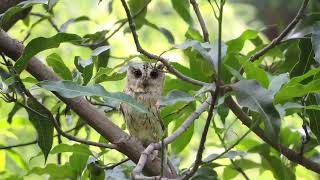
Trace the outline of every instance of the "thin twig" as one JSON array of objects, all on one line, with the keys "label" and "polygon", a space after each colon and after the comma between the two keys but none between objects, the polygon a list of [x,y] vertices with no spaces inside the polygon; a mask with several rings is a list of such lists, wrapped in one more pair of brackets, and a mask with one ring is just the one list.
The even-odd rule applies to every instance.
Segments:
[{"label": "thin twig", "polygon": [[47,18],[49,23],[50,23],[53,28],[58,32],[61,32],[59,28],[56,24],[52,19],[50,16],[47,16],[40,13],[30,13],[30,15],[31,15],[43,18]]},{"label": "thin twig", "polygon": [[212,98],[210,107],[208,115],[204,129],[203,129],[201,138],[194,165],[190,172],[185,175],[183,179],[186,180],[187,180],[193,176],[196,172],[200,166],[202,162],[202,158],[205,147],[206,138],[208,133],[209,127],[214,114],[213,112],[215,108],[215,104],[218,98],[220,89],[219,86],[218,86],[215,91]]},{"label": "thin twig", "polygon": [[284,30],[279,36],[272,40],[272,42],[267,46],[256,53],[252,56],[251,56],[249,60],[252,62],[255,61],[268,52],[268,51],[276,46],[281,43],[281,42],[295,27],[302,18],[303,18],[304,14],[305,11],[309,2],[309,0],[304,0],[296,16],[295,17],[291,22]]},{"label": "thin twig", "polygon": [[197,3],[196,0],[190,0],[190,2],[192,5],[197,17],[203,33],[203,38],[205,42],[209,42],[209,34],[205,23],[201,13],[200,11]]},{"label": "thin twig", "polygon": [[125,0],[121,0],[123,6],[126,13],[129,24],[134,41],[137,51],[144,55],[150,59],[153,59],[162,62],[166,67],[169,72],[173,74],[179,78],[183,80],[199,86],[207,85],[208,83],[203,82],[186,76],[180,72],[170,65],[169,61],[166,59],[150,53],[143,49],[140,44],[137,32],[136,31],[135,23],[134,22],[128,6]]}]

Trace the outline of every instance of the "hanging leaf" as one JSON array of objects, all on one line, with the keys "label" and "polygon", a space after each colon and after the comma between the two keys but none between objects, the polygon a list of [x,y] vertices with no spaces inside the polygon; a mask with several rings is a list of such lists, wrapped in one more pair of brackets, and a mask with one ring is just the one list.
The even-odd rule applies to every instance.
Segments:
[{"label": "hanging leaf", "polygon": [[192,25],[193,23],[192,16],[191,18],[190,11],[190,5],[189,0],[171,0],[172,5],[175,10],[182,18],[187,24]]},{"label": "hanging leaf", "polygon": [[88,155],[88,156],[91,155],[93,156],[93,153],[90,151],[88,146],[87,145],[79,144],[67,145],[69,144],[59,144],[55,146],[50,152],[50,154],[56,154],[66,152],[70,152],[79,154]]},{"label": "hanging leaf", "polygon": [[[320,143],[320,122],[319,120],[320,116],[320,112],[319,110],[311,109],[307,109],[306,112],[309,118],[310,124],[310,128],[312,132],[317,138],[318,143]],[[307,101],[306,99],[306,104],[309,105],[318,105],[319,108],[320,102],[320,98],[319,94],[313,95],[314,94],[309,94]]]},{"label": "hanging leaf", "polygon": [[69,26],[70,25],[74,23],[80,22],[83,21],[88,21],[91,19],[87,16],[79,16],[81,17],[73,18],[72,18],[68,20],[64,23],[63,23],[59,29],[60,29],[60,32],[66,32],[66,31]]},{"label": "hanging leaf", "polygon": [[38,83],[39,86],[46,89],[50,91],[54,91],[65,97],[70,98],[72,98],[80,96],[98,96],[109,99],[109,100],[128,104],[129,105],[136,110],[141,112],[145,112],[146,113],[147,111],[144,106],[136,101],[130,96],[126,94],[118,92],[116,93],[110,93],[105,90],[102,86],[98,84],[92,85],[83,86],[74,82],[68,81],[42,81]]},{"label": "hanging leaf", "polygon": [[76,56],[74,60],[74,63],[77,69],[81,72],[81,76],[83,77],[83,84],[85,85],[91,80],[93,73],[94,64],[92,58],[85,60],[81,59],[81,57]]},{"label": "hanging leaf", "polygon": [[263,117],[265,128],[266,135],[274,141],[277,142],[279,141],[279,137],[281,122],[280,116],[273,104],[273,98],[272,93],[268,91],[262,87],[260,85],[257,81],[251,80],[242,80],[231,86],[234,89],[238,103],[242,106],[248,107],[249,109],[259,113]]},{"label": "hanging leaf", "polygon": [[309,82],[310,83],[301,82],[308,78],[317,74],[320,72],[320,68],[316,68],[318,69],[313,69],[302,75],[291,79],[287,84],[283,86],[280,90],[275,96],[275,103],[283,103],[295,97],[301,97],[310,93],[313,93],[320,92],[320,88],[319,83],[320,83],[320,79],[315,79]]},{"label": "hanging leaf", "polygon": [[66,42],[77,42],[81,41],[81,37],[77,36],[79,35],[63,33],[59,33],[49,38],[40,37],[32,40],[28,43],[19,59],[17,61],[14,66],[17,72],[17,73],[21,73],[26,67],[30,59],[38,53],[45,50],[59,47],[60,44]]},{"label": "hanging leaf", "polygon": [[134,19],[136,27],[137,30],[141,28],[144,24],[145,23],[145,19],[147,12],[147,8],[146,6],[152,1],[150,0],[129,0],[128,3],[130,10],[132,15],[135,15],[139,13],[139,15]]},{"label": "hanging leaf", "polygon": [[238,53],[239,52],[242,50],[246,41],[256,39],[258,36],[258,32],[253,30],[245,30],[238,38],[231,40],[225,43],[228,47],[228,54],[234,52]]},{"label": "hanging leaf", "polygon": [[76,174],[73,172],[71,167],[69,163],[65,163],[67,164],[61,166],[56,164],[49,164],[44,167],[45,168],[36,167],[29,171],[27,175],[34,174],[36,174],[41,175],[46,174],[50,175],[51,178],[62,179],[60,178],[66,179],[64,178],[70,179],[68,178],[75,179],[76,179]]},{"label": "hanging leaf", "polygon": [[169,92],[167,96],[162,98],[161,101],[161,105],[165,105],[164,106],[168,105],[172,105],[178,102],[190,102],[195,100],[195,98],[187,93],[182,91],[177,90],[173,90]]},{"label": "hanging leaf", "polygon": [[68,67],[65,65],[62,59],[58,54],[54,53],[53,53],[48,56],[47,55],[46,61],[49,66],[53,68],[54,72],[58,74],[62,79],[68,80],[72,80],[72,74]]},{"label": "hanging leaf", "polygon": [[[44,155],[46,162],[49,153],[51,149],[53,142],[53,137],[54,127],[52,122],[50,118],[54,118],[48,116],[52,115],[48,113],[46,109],[43,109],[43,107],[37,100],[32,98],[28,98],[27,103],[27,104],[33,111],[29,109],[26,109],[28,113],[30,121],[36,130],[38,135],[38,144],[40,148]],[[46,117],[48,118],[43,118]]]},{"label": "hanging leaf", "polygon": [[269,80],[267,74],[262,68],[258,67],[258,64],[256,64],[246,61],[242,61],[239,63],[242,63],[244,68],[244,70],[246,73],[246,79],[250,79],[255,80],[261,84],[264,88],[267,88],[269,84]]}]

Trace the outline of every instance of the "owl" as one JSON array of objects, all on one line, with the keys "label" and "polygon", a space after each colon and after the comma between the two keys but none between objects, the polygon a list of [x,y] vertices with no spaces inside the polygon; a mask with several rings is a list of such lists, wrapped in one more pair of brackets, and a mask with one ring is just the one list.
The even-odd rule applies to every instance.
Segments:
[{"label": "owl", "polygon": [[164,132],[164,127],[162,121],[160,117],[160,113],[159,102],[163,92],[163,88],[165,79],[165,75],[163,71],[163,64],[145,63],[131,63],[127,71],[127,80],[124,92],[133,97],[137,101],[145,106],[148,111],[148,113],[139,112],[129,106],[125,104],[121,104],[120,109],[123,115],[126,124],[129,131],[130,135],[134,137],[141,142],[144,147],[146,147],[151,143],[155,143],[160,141],[162,136]]}]

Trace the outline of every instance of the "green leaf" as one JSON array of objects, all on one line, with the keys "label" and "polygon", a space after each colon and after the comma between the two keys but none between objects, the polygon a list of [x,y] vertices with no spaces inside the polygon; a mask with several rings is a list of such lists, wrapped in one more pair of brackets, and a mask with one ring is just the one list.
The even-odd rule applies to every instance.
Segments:
[{"label": "green leaf", "polygon": [[172,105],[178,102],[190,102],[195,100],[195,98],[187,93],[186,93],[182,91],[177,90],[173,90],[169,92],[167,96],[162,98],[161,101],[161,105]]},{"label": "green leaf", "polygon": [[145,22],[145,18],[147,13],[147,8],[146,8],[140,13],[139,12],[147,5],[152,1],[150,0],[129,0],[128,3],[130,10],[132,14],[133,15],[137,15],[135,14],[139,13],[139,15],[134,19],[136,27],[137,30],[141,28]]},{"label": "green leaf", "polygon": [[22,108],[19,104],[15,103],[13,107],[9,113],[7,117],[7,121],[10,125],[12,122],[12,120],[15,114]]},{"label": "green leaf", "polygon": [[[306,110],[306,111],[309,118],[310,124],[310,128],[312,132],[317,138],[318,144],[320,141],[320,121],[319,123],[320,112],[319,110],[309,109]],[[318,105],[319,108],[320,102],[320,98],[319,94],[314,95],[312,94],[311,93],[306,101],[307,106],[308,105]]]},{"label": "green leaf", "polygon": [[74,60],[74,63],[77,69],[81,72],[81,76],[83,77],[83,84],[85,85],[91,80],[93,73],[94,64],[92,59],[84,60],[77,56],[76,56]]},{"label": "green leaf", "polygon": [[[315,64],[314,53],[313,49],[312,48],[312,44],[310,39],[301,39],[299,42],[299,46],[300,52],[299,57],[299,61],[295,64],[293,68],[290,72],[290,77],[293,77],[302,75],[308,71],[310,70],[312,65]],[[296,56],[295,58],[297,58]]]},{"label": "green leaf", "polygon": [[92,56],[98,56],[102,53],[110,49],[112,47],[109,45],[104,45],[106,46],[102,46],[97,48],[92,52]]},{"label": "green leaf", "polygon": [[147,112],[146,108],[141,104],[136,101],[130,96],[126,94],[118,92],[116,93],[110,93],[105,90],[102,86],[97,84],[93,85],[83,86],[74,82],[68,81],[42,81],[38,83],[39,86],[46,89],[50,91],[54,91],[65,97],[70,98],[72,98],[80,96],[98,96],[114,101],[128,104],[129,105],[136,110],[142,112]]},{"label": "green leaf", "polygon": [[70,24],[83,21],[88,21],[91,19],[87,16],[79,16],[81,17],[73,18],[72,18],[68,20],[64,23],[63,23],[59,29],[60,29],[60,32],[66,32],[66,31]]},{"label": "green leaf", "polygon": [[192,25],[193,23],[192,16],[191,18],[190,11],[190,5],[189,0],[171,0],[172,5],[175,10],[182,18],[187,24]]},{"label": "green leaf", "polygon": [[59,33],[49,38],[45,38],[43,37],[36,38],[30,41],[25,48],[21,56],[17,61],[14,66],[17,72],[17,73],[21,73],[26,67],[30,59],[38,53],[45,50],[53,48],[59,47],[60,44],[66,42],[76,42],[81,40],[82,39],[78,35],[72,34],[63,33]]},{"label": "green leaf", "polygon": [[37,167],[34,168],[28,172],[28,176],[30,174],[37,174],[39,175],[48,174],[53,178],[59,178],[59,179],[63,178],[67,178],[76,179],[76,175],[74,174],[70,165],[70,164],[67,163],[67,164],[61,166],[56,164],[51,164],[45,165],[47,166],[43,168]]},{"label": "green leaf", "polygon": [[[38,135],[38,144],[40,148],[44,155],[46,162],[49,153],[51,149],[53,142],[53,137],[54,127],[52,122],[49,116],[51,116],[50,115],[45,108],[44,110],[43,107],[36,99],[30,98],[27,100],[27,104],[33,111],[29,109],[26,109],[28,113],[30,121],[36,130]],[[43,118],[46,117],[48,118]]]},{"label": "green leaf", "polygon": [[88,158],[89,158],[89,155],[87,154],[78,153],[74,153],[70,156],[69,161],[72,169],[78,177],[81,177],[81,175],[86,166]]},{"label": "green leaf", "polygon": [[90,151],[88,146],[87,145],[79,144],[67,145],[69,144],[59,144],[57,145],[51,150],[50,154],[54,154],[66,152],[70,152],[79,154],[88,155],[93,155],[91,151]]},{"label": "green leaf", "polygon": [[227,42],[226,43],[228,47],[228,54],[232,52],[236,52],[236,53],[240,52],[243,48],[246,41],[254,39],[258,37],[258,32],[253,30],[245,30],[238,38],[231,40]]},{"label": "green leaf", "polygon": [[262,69],[257,66],[259,65],[246,61],[242,61],[239,63],[242,63],[244,68],[244,70],[246,73],[246,78],[249,79],[255,80],[259,82],[264,88],[267,88],[269,84],[269,80],[267,75],[265,71]]},{"label": "green leaf", "polygon": [[62,79],[68,80],[72,80],[72,74],[68,67],[65,65],[62,59],[58,54],[54,53],[53,53],[48,56],[47,55],[46,61],[49,66],[53,68],[54,72],[58,74]]},{"label": "green leaf", "polygon": [[[171,145],[171,149],[174,154],[177,154],[181,152],[190,142],[194,133],[194,123],[191,124],[193,125],[190,125],[186,132],[185,132],[180,136],[176,139],[175,139]],[[195,109],[195,107],[196,106],[192,105],[187,107],[184,111],[176,113],[176,116],[172,116],[167,119],[164,120],[166,124],[168,124],[167,120],[174,120],[175,124],[174,125],[173,131],[174,131],[181,126],[181,125],[191,114]],[[173,106],[171,107],[175,107],[177,106]]]},{"label": "green leaf", "polygon": [[287,73],[283,73],[285,74],[280,74],[274,77],[273,78],[270,83],[268,89],[272,94],[274,96],[281,88],[284,84],[288,83],[289,79],[289,74]]},{"label": "green leaf", "polygon": [[16,165],[20,167],[21,169],[25,170],[29,170],[28,164],[27,164],[22,156],[22,154],[20,154],[17,152],[13,150],[9,149],[10,150],[6,150],[8,156],[14,161]]},{"label": "green leaf", "polygon": [[307,84],[299,84],[301,83],[290,84],[290,82],[282,88],[281,89],[275,96],[275,103],[283,103],[290,100],[295,97],[301,97],[306,95],[310,93],[315,93],[320,92],[320,88],[319,83],[320,85],[320,79],[316,79]]},{"label": "green leaf", "polygon": [[[246,153],[241,151],[230,151],[226,153],[222,156],[219,158],[223,158],[234,159],[238,156],[243,157],[245,154],[246,156]],[[220,155],[218,154],[212,154],[203,159],[203,162],[209,162],[216,158],[216,157]]]},{"label": "green leaf", "polygon": [[195,174],[191,179],[192,180],[218,180],[218,176],[217,172],[212,168],[203,166],[202,167],[198,169],[198,170]]},{"label": "green leaf", "polygon": [[199,41],[202,41],[203,39],[203,38],[200,32],[192,27],[189,27],[186,33],[185,32],[185,37],[188,39]]},{"label": "green leaf", "polygon": [[39,4],[47,4],[48,2],[48,0],[27,0],[29,1],[25,1],[21,2],[15,6],[14,6],[10,8],[2,14],[0,14],[0,27],[4,27],[5,23],[6,25],[14,15],[34,5]]},{"label": "green leaf", "polygon": [[279,136],[281,123],[281,119],[279,114],[273,104],[273,96],[271,92],[267,90],[260,86],[259,82],[252,80],[242,80],[231,86],[234,89],[238,103],[242,106],[248,107],[249,109],[259,113],[263,117],[265,128],[266,135],[274,141],[277,142],[279,141]]}]

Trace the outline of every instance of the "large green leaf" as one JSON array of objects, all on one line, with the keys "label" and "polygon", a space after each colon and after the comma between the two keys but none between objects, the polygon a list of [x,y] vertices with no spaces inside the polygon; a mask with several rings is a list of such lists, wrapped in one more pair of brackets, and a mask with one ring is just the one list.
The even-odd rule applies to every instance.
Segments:
[{"label": "large green leaf", "polygon": [[48,56],[47,56],[46,60],[47,64],[53,68],[54,72],[58,74],[62,79],[68,80],[72,80],[72,74],[68,67],[65,65],[62,59],[58,54],[54,53],[53,53]]},{"label": "large green leaf", "polygon": [[176,11],[183,19],[187,24],[192,25],[193,23],[192,18],[190,14],[190,5],[189,0],[171,0],[172,5],[173,7]]},{"label": "large green leaf", "polygon": [[76,56],[74,60],[74,63],[79,72],[81,72],[81,75],[83,79],[83,84],[85,85],[91,80],[93,73],[94,64],[92,58],[88,59],[89,60],[84,60],[82,59],[78,56]]},{"label": "large green leaf", "polygon": [[54,154],[66,152],[70,152],[80,154],[89,155],[93,155],[91,151],[90,151],[88,146],[87,145],[79,144],[67,145],[69,144],[59,144],[53,148],[50,153],[50,154]]},{"label": "large green leaf", "polygon": [[[27,101],[27,105],[33,110],[27,109],[26,109],[28,113],[30,121],[36,130],[38,135],[38,144],[44,155],[45,159],[46,160],[51,149],[53,142],[53,137],[54,127],[52,122],[50,118],[54,118],[53,117],[49,117],[50,115],[45,108],[44,110],[43,107],[36,99],[30,98]],[[46,117],[48,118],[43,118]]]},{"label": "large green leaf", "polygon": [[136,101],[130,96],[126,94],[118,92],[116,93],[111,93],[106,91],[101,85],[97,84],[93,85],[83,86],[74,82],[68,81],[42,81],[38,83],[39,86],[46,89],[50,91],[54,91],[65,97],[70,98],[72,98],[80,96],[98,96],[114,101],[128,104],[129,105],[133,108],[138,111],[144,112],[148,112],[147,111],[144,106]]},{"label": "large green leaf", "polygon": [[[138,13],[147,5],[152,1],[150,0],[129,0],[128,3],[130,10],[132,15],[136,15]],[[145,19],[147,12],[147,8],[146,8],[133,20],[135,21],[136,29],[140,29],[143,25],[145,23]]]},{"label": "large green leaf", "polygon": [[21,73],[26,67],[30,59],[38,53],[45,50],[53,48],[59,47],[60,44],[66,42],[77,42],[81,41],[81,37],[77,36],[79,35],[72,34],[63,33],[59,33],[49,38],[46,38],[42,37],[36,38],[30,41],[25,48],[21,56],[17,61],[14,66],[17,72],[17,73]]},{"label": "large green leaf", "polygon": [[81,17],[73,18],[72,18],[68,20],[64,23],[62,24],[60,28],[60,32],[66,32],[67,29],[70,24],[83,21],[87,21],[91,19],[87,16],[79,16]]},{"label": "large green leaf", "polygon": [[231,40],[225,43],[228,45],[228,54],[232,52],[240,52],[243,48],[246,41],[249,40],[256,39],[258,36],[258,32],[253,30],[245,30],[238,38]]},{"label": "large green leaf", "polygon": [[267,136],[276,142],[279,142],[279,137],[281,122],[280,116],[273,104],[273,96],[271,92],[263,88],[257,81],[251,80],[242,80],[231,86],[235,92],[238,103],[242,106],[248,107],[250,109],[259,113],[263,117],[265,128],[264,128]]},{"label": "large green leaf", "polygon": [[[312,65],[315,64],[314,53],[312,46],[311,40],[308,38],[304,39],[301,39],[299,42],[299,50],[300,48],[299,60],[290,71],[290,77],[293,77],[302,75],[308,71],[310,70]],[[295,58],[297,58],[296,56]]]},{"label": "large green leaf", "polygon": [[177,90],[173,90],[169,92],[167,96],[162,98],[161,101],[161,105],[172,105],[178,102],[190,102],[195,100],[195,98],[187,93],[182,91]]},{"label": "large green leaf", "polygon": [[249,79],[255,80],[259,82],[264,88],[267,88],[269,84],[269,80],[267,75],[265,71],[262,69],[257,66],[259,65],[246,61],[241,61],[242,65],[243,63],[244,70],[246,74],[246,78]]},{"label": "large green leaf", "polygon": [[28,176],[30,174],[39,174],[37,175],[49,174],[50,176],[50,177],[58,179],[65,178],[77,179],[76,178],[76,173],[75,175],[69,163],[66,164],[61,166],[56,164],[51,164],[45,165],[47,166],[43,168],[37,167],[34,168],[28,172]]},{"label": "large green leaf", "polygon": [[306,73],[300,76],[291,79],[288,84],[284,85],[280,90],[275,96],[275,103],[283,103],[295,97],[301,97],[310,93],[319,92],[320,92],[320,88],[319,83],[320,83],[320,79],[315,79],[308,83],[302,82],[305,80],[309,78],[318,74],[320,70],[320,68],[319,68],[308,71],[307,73]]},{"label": "large green leaf", "polygon": [[78,177],[81,177],[81,175],[86,166],[88,158],[89,158],[89,155],[87,154],[78,153],[74,153],[70,156],[69,161],[72,169]]}]

